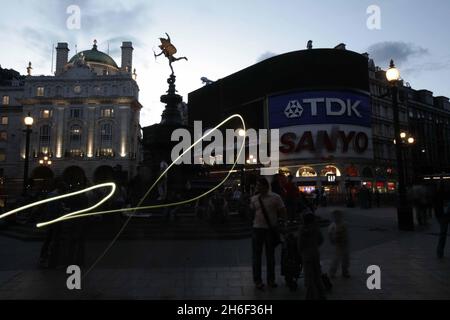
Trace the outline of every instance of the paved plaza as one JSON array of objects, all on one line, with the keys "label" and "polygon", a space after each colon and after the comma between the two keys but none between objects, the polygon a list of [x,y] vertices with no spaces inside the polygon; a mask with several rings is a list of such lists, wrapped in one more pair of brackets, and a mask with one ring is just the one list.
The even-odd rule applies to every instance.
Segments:
[{"label": "paved plaza", "polygon": [[[250,239],[232,240],[168,240],[118,241],[101,261],[82,281],[82,290],[69,291],[66,287],[66,270],[44,270],[36,268],[41,242],[34,241],[22,241],[1,236],[0,271],[0,299],[253,299],[304,299],[305,291],[301,277],[298,292],[289,292],[279,272],[280,247],[277,253],[277,281],[280,287],[261,292],[254,289],[252,281]],[[450,247],[446,252],[448,256],[441,260],[437,259],[435,252],[438,226],[433,218],[430,225],[411,232],[398,231],[396,223],[396,212],[394,208],[386,208],[365,210],[344,208],[350,232],[351,248],[351,279],[337,278],[333,280],[333,290],[326,296],[330,299],[450,299]],[[369,265],[378,265],[381,269],[381,290],[369,290],[365,284],[369,275],[365,271]],[[109,243],[97,241],[88,244],[87,260],[92,262]],[[323,270],[327,271],[332,255],[333,249],[327,238],[321,249]],[[329,218],[331,208],[322,208],[318,213],[323,218]],[[326,227],[321,230],[326,236]]]}]

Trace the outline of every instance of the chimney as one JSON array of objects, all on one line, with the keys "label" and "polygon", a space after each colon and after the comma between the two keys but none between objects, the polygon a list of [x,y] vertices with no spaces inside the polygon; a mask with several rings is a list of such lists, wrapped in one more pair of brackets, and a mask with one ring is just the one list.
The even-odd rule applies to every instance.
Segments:
[{"label": "chimney", "polygon": [[122,62],[121,69],[122,71],[126,71],[131,74],[132,70],[132,63],[133,49],[132,42],[123,42],[121,47],[122,53]]},{"label": "chimney", "polygon": [[56,56],[56,70],[55,75],[58,76],[62,73],[64,72],[64,68],[66,65],[68,61],[69,48],[67,43],[58,43],[57,47],[56,48],[57,55]]}]

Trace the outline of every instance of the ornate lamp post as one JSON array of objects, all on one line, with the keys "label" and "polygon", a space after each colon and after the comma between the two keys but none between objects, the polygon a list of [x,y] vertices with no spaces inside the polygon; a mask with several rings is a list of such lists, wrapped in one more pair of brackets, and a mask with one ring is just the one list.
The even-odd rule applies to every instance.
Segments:
[{"label": "ornate lamp post", "polygon": [[24,123],[26,127],[24,131],[26,134],[25,156],[24,170],[23,185],[23,195],[25,196],[27,193],[28,180],[29,160],[30,139],[30,135],[32,131],[31,127],[32,127],[34,120],[31,116],[29,112],[28,114],[24,119]]},{"label": "ornate lamp post", "polygon": [[39,164],[43,166],[49,166],[53,163],[52,162],[48,156],[45,156],[39,160]]},{"label": "ornate lamp post", "polygon": [[[398,226],[400,230],[406,230],[410,231],[414,230],[414,221],[412,208],[408,205],[406,191],[404,166],[402,154],[402,148],[401,143],[395,143],[395,147],[397,163],[398,183],[398,204],[397,208],[398,220]],[[389,68],[386,73],[386,77],[391,86],[392,92],[392,100],[394,124],[395,141],[400,142],[407,137],[405,133],[404,137],[400,131],[398,96],[398,84],[400,77],[400,72],[395,66],[393,60],[391,60]]]}]

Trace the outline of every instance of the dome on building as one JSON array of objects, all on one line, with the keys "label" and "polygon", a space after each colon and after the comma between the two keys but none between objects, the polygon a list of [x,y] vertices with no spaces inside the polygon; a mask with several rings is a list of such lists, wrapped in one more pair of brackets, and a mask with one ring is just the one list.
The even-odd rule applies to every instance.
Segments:
[{"label": "dome on building", "polygon": [[91,63],[106,65],[114,68],[119,69],[115,61],[108,55],[98,50],[97,47],[96,41],[94,41],[94,44],[92,49],[90,50],[86,50],[78,53],[70,59],[69,64],[72,64],[79,59],[84,59],[88,64]]}]

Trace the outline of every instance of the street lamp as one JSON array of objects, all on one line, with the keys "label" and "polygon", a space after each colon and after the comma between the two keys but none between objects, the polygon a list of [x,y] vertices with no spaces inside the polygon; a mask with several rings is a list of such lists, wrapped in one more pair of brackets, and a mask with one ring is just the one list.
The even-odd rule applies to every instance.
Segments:
[{"label": "street lamp", "polygon": [[[414,221],[412,208],[408,206],[406,192],[405,178],[404,165],[402,155],[402,147],[401,143],[395,143],[395,147],[397,163],[398,183],[398,205],[397,209],[398,219],[398,226],[400,230],[414,230]],[[394,124],[395,141],[399,142],[406,138],[406,134],[400,132],[398,97],[398,83],[400,79],[400,71],[396,68],[393,60],[391,60],[389,68],[386,72],[386,77],[391,86]]]},{"label": "street lamp", "polygon": [[45,156],[39,160],[39,164],[45,166],[49,166],[53,163],[52,162],[49,158],[49,156]]},{"label": "street lamp", "polygon": [[27,192],[28,179],[29,159],[30,139],[30,135],[32,131],[31,127],[32,127],[34,120],[31,116],[29,112],[28,114],[24,119],[24,123],[26,127],[24,131],[26,134],[25,156],[24,170],[23,185],[23,195],[26,196]]}]

